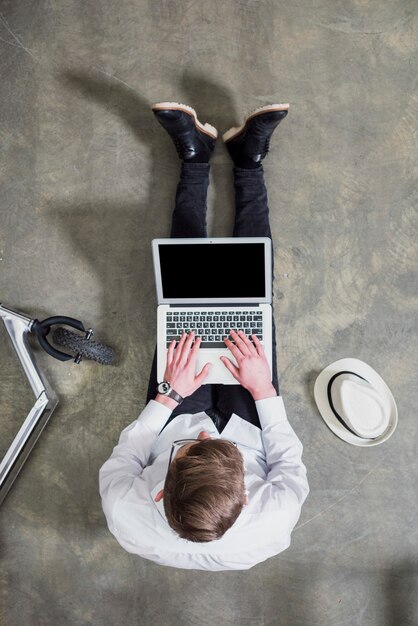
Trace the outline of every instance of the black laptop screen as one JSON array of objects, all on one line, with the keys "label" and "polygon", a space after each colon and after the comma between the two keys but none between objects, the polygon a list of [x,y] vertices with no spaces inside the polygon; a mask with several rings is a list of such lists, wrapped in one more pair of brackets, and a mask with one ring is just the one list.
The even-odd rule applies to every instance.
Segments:
[{"label": "black laptop screen", "polygon": [[262,298],[266,297],[265,288],[265,250],[264,243],[255,243],[229,244],[228,243],[159,245],[163,297],[171,299],[182,298],[190,299],[199,298]]}]

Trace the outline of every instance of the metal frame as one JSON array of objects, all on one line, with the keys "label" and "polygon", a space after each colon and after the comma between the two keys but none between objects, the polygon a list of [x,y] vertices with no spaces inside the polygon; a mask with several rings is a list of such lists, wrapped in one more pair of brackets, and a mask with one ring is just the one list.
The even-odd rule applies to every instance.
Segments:
[{"label": "metal frame", "polygon": [[28,341],[27,334],[32,331],[35,320],[0,304],[0,316],[4,324],[35,396],[35,404],[29,412],[21,427],[0,463],[0,504],[2,503],[35,444],[51,416],[58,402],[58,398],[47,382],[41,375],[37,366]]}]

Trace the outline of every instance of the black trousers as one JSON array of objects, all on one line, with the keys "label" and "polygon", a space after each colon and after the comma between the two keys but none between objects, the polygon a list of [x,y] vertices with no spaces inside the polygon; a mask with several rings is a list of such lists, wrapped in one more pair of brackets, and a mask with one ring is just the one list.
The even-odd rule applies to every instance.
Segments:
[{"label": "black trousers", "polygon": [[[170,237],[177,238],[202,238],[207,237],[206,215],[210,165],[205,163],[182,163],[180,179],[177,188]],[[204,411],[212,418],[220,433],[233,413],[261,428],[255,403],[250,393],[238,383],[235,385],[224,385],[204,384],[190,396],[186,397],[182,403],[175,409],[164,427],[178,415],[187,413],[194,414]],[[236,210],[233,237],[271,237],[267,192],[264,180],[263,166],[255,169],[233,168]],[[147,398],[147,404],[157,394],[157,353],[155,349],[149,384]],[[276,337],[274,315],[272,322],[273,340],[273,362],[272,383],[279,394],[276,357]],[[274,281],[274,267],[272,267],[272,276]]]}]

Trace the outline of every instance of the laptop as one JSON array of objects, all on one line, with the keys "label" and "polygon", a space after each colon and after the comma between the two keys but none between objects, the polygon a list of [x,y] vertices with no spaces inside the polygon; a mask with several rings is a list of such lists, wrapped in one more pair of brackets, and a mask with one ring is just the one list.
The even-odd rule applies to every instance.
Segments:
[{"label": "laptop", "polygon": [[231,238],[169,238],[152,240],[152,248],[158,306],[157,311],[157,381],[163,382],[168,348],[173,339],[178,341],[184,331],[194,331],[201,339],[196,368],[197,375],[208,361],[214,364],[203,384],[239,384],[222,362],[219,356],[226,356],[237,366],[236,360],[223,341],[223,337],[229,337],[229,331],[242,329],[247,335],[256,334],[264,348],[271,375],[272,369],[272,252],[271,239],[267,237]]}]

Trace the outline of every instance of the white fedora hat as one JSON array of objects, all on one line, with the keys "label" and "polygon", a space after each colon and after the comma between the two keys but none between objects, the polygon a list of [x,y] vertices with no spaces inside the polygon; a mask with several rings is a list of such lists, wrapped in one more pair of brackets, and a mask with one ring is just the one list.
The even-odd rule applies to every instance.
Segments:
[{"label": "white fedora hat", "polygon": [[398,420],[398,410],[393,396],[387,385],[374,369],[361,360],[353,358],[346,358],[335,361],[325,368],[316,379],[314,387],[314,395],[317,406],[322,417],[329,428],[340,438],[353,445],[367,447],[377,445],[387,440],[393,433],[396,428]]}]

